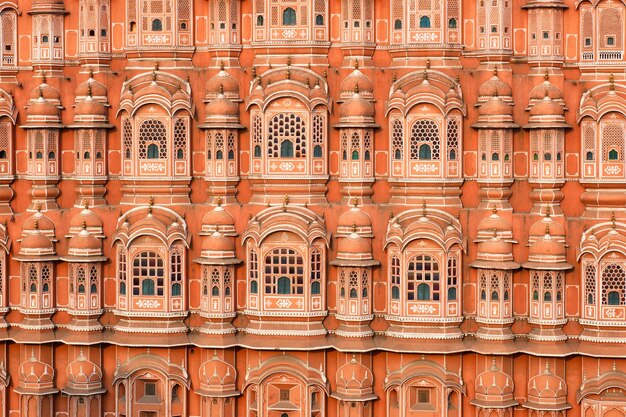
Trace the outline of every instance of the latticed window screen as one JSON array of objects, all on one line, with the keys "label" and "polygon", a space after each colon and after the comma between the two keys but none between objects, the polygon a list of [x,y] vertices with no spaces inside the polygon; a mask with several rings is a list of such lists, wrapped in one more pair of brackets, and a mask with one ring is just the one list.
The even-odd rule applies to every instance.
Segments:
[{"label": "latticed window screen", "polygon": [[407,301],[438,301],[440,297],[440,276],[439,265],[437,261],[434,257],[427,255],[417,255],[409,260],[407,267]]},{"label": "latticed window screen", "polygon": [[167,159],[167,129],[165,124],[159,120],[149,119],[142,122],[139,128],[139,159]]},{"label": "latticed window screen", "polygon": [[584,270],[585,294],[585,303],[593,305],[596,301],[596,267],[592,264],[587,264]]},{"label": "latticed window screen", "polygon": [[391,262],[391,269],[390,273],[391,277],[391,298],[394,300],[400,300],[401,284],[400,260],[397,255],[393,255]]},{"label": "latticed window screen", "polygon": [[621,4],[617,7],[613,7],[603,8],[598,11],[599,20],[598,25],[599,33],[599,37],[598,41],[601,48],[620,49],[623,47],[623,30],[624,24],[623,11],[624,7]]},{"label": "latticed window screen", "polygon": [[394,119],[392,123],[392,145],[393,153],[392,158],[395,160],[401,160],[403,156],[403,128],[402,121],[398,119]]},{"label": "latticed window screen", "polygon": [[440,159],[440,144],[439,127],[434,121],[426,119],[422,119],[415,122],[411,128],[410,147],[410,160],[428,160],[432,159],[436,160]]},{"label": "latticed window screen", "polygon": [[623,264],[611,263],[602,268],[601,275],[601,284],[602,282],[601,293],[602,297],[601,299],[602,305],[626,305],[626,271]]},{"label": "latticed window screen", "polygon": [[188,129],[187,122],[187,118],[177,118],[174,123],[174,151],[176,159],[185,159],[187,156]]},{"label": "latticed window screen", "polygon": [[133,295],[138,296],[164,296],[164,282],[165,274],[164,261],[158,253],[150,251],[139,252],[133,261],[132,277],[133,281]]},{"label": "latticed window screen", "polygon": [[624,126],[620,123],[607,123],[602,125],[601,130],[602,136],[601,140],[602,148],[602,159],[604,162],[611,161],[623,161],[624,137]]},{"label": "latticed window screen", "polygon": [[291,113],[281,113],[272,117],[269,122],[268,131],[268,156],[272,158],[287,157],[293,157],[298,158],[306,156],[306,137],[307,131],[304,119],[299,115]]},{"label": "latticed window screen", "polygon": [[460,131],[459,124],[459,120],[455,117],[456,118],[451,118],[447,121],[446,136],[446,143],[448,155],[448,160],[455,160],[459,158],[459,137]]},{"label": "latticed window screen", "polygon": [[265,260],[264,280],[265,294],[287,294],[302,295],[304,292],[304,261],[301,255],[293,249],[287,248],[276,248],[266,255]]},{"label": "latticed window screen", "polygon": [[16,26],[17,16],[15,11],[11,9],[5,9],[0,15],[0,22],[2,25],[1,31],[2,37],[2,41],[0,50],[1,58],[0,65],[5,66],[16,66],[17,29]]}]

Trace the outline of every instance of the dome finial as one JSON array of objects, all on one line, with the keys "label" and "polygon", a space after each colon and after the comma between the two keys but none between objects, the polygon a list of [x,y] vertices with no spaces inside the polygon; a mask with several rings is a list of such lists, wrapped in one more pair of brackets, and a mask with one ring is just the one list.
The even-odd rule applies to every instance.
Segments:
[{"label": "dome finial", "polygon": [[156,70],[152,72],[152,81],[155,82],[157,81],[157,74]]},{"label": "dome finial", "polygon": [[549,80],[549,71],[546,67],[546,69],[544,73],[544,80],[547,81]]},{"label": "dome finial", "polygon": [[287,206],[289,203],[289,196],[286,194],[284,197],[283,207],[282,207],[284,212],[285,211],[286,211]]},{"label": "dome finial", "polygon": [[89,67],[88,71],[88,75],[91,80],[93,77],[93,71],[92,67]]},{"label": "dome finial", "polygon": [[39,230],[39,228],[38,219],[35,219],[34,222],[34,230]]},{"label": "dome finial", "polygon": [[545,214],[545,216],[548,220],[551,216],[551,214],[550,207],[546,207]]},{"label": "dome finial", "polygon": [[92,93],[91,84],[88,83],[87,86],[87,96],[91,98],[92,97]]},{"label": "dome finial", "polygon": [[224,89],[223,84],[220,83],[219,92],[220,95],[223,95],[224,93]]},{"label": "dome finial", "polygon": [[357,232],[357,226],[355,221],[353,221],[352,228],[352,232],[355,233]]},{"label": "dome finial", "polygon": [[46,84],[47,83],[47,79],[45,71],[42,71],[42,84]]},{"label": "dome finial", "polygon": [[550,236],[550,228],[549,224],[546,224],[545,234],[546,236]]},{"label": "dome finial", "polygon": [[257,78],[256,66],[252,66],[251,70],[251,74],[253,79]]},{"label": "dome finial", "polygon": [[38,212],[42,211],[41,210],[41,202],[37,201],[35,205],[35,210]]},{"label": "dome finial", "polygon": [[615,231],[616,227],[616,220],[615,213],[614,210],[611,214],[611,220],[612,226],[611,226]]},{"label": "dome finial", "polygon": [[287,63],[286,61],[287,66],[290,66],[291,64],[291,58],[289,55],[287,58]]},{"label": "dome finial", "polygon": [[224,71],[225,67],[224,66],[223,60],[220,60],[220,71]]},{"label": "dome finial", "polygon": [[286,76],[286,77],[289,81],[291,78],[291,74],[289,69],[287,69]]},{"label": "dome finial", "polygon": [[609,76],[610,91],[614,91],[615,89],[614,81],[614,77],[612,73]]},{"label": "dome finial", "polygon": [[149,197],[148,206],[148,211],[149,215],[152,215],[153,206],[154,202],[154,200],[153,196],[151,196]]},{"label": "dome finial", "polygon": [[157,60],[155,63],[154,69],[155,73],[157,71],[159,71],[159,64]]},{"label": "dome finial", "polygon": [[39,89],[39,98],[43,98],[43,90],[40,86]]},{"label": "dome finial", "polygon": [[426,69],[430,69],[431,64],[430,59],[427,59],[426,62]]},{"label": "dome finial", "polygon": [[352,201],[353,207],[356,208],[358,207],[358,200],[355,196]]},{"label": "dome finial", "polygon": [[84,230],[88,229],[87,228],[86,220],[84,218],[82,221],[82,229]]},{"label": "dome finial", "polygon": [[357,94],[358,96],[359,92],[359,87],[357,82],[355,85],[354,92],[354,94]]},{"label": "dome finial", "polygon": [[217,206],[220,207],[221,207],[222,203],[222,196],[217,196],[216,201]]},{"label": "dome finial", "polygon": [[492,208],[492,211],[493,215],[497,215],[498,212],[497,207],[495,204]]},{"label": "dome finial", "polygon": [[357,70],[359,69],[359,63],[358,59],[355,59],[354,64],[354,69]]},{"label": "dome finial", "polygon": [[497,77],[498,73],[498,68],[496,67],[494,67],[493,72],[493,76],[496,77]]},{"label": "dome finial", "polygon": [[427,213],[427,207],[425,199],[423,199],[422,204],[422,216],[425,217],[426,217]]}]

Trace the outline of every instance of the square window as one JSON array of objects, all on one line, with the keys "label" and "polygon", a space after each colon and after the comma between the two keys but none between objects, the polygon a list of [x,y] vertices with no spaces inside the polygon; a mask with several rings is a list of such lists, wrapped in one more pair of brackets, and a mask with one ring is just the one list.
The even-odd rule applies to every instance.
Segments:
[{"label": "square window", "polygon": [[423,404],[429,404],[430,402],[430,390],[422,389],[420,390],[418,390],[418,403]]},{"label": "square window", "polygon": [[543,33],[542,31],[542,35],[543,39],[549,39],[549,33],[548,31],[544,31]]},{"label": "square window", "polygon": [[156,396],[156,383],[152,382],[146,382],[144,385],[144,395],[147,396]]},{"label": "square window", "polygon": [[280,401],[289,401],[290,399],[290,391],[285,389],[281,389],[280,392]]},{"label": "square window", "polygon": [[613,36],[609,36],[606,38],[606,42],[607,46],[614,46],[615,44],[615,37]]},{"label": "square window", "polygon": [[592,39],[590,38],[585,38],[584,42],[585,44],[585,46],[591,46],[592,44]]}]

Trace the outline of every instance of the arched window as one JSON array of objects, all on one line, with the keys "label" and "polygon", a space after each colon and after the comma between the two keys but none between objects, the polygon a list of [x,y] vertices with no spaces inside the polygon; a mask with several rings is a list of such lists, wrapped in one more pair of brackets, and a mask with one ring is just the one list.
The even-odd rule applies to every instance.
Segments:
[{"label": "arched window", "polygon": [[400,300],[400,287],[401,283],[400,266],[400,261],[398,257],[394,255],[391,261],[391,268],[392,300]]},{"label": "arched window", "polygon": [[401,30],[403,26],[402,23],[403,22],[399,19],[396,19],[394,22],[394,29],[397,30]]},{"label": "arched window", "polygon": [[159,155],[159,149],[157,145],[155,144],[149,144],[147,150],[147,158],[150,159],[158,159]]},{"label": "arched window", "polygon": [[283,158],[291,158],[294,156],[294,152],[293,143],[289,140],[283,140],[281,143],[280,153],[280,157]]},{"label": "arched window", "polygon": [[422,160],[430,160],[432,159],[431,150],[430,146],[426,144],[420,146],[419,151],[419,159]]},{"label": "arched window", "polygon": [[621,264],[611,263],[602,268],[601,280],[602,300],[602,305],[626,305],[626,269]]},{"label": "arched window", "polygon": [[289,248],[277,248],[270,252],[265,259],[265,294],[287,294],[302,295],[304,292],[304,262],[302,256],[294,250]]},{"label": "arched window", "polygon": [[[427,255],[417,255],[409,260],[407,271],[407,297],[408,301],[439,301],[440,280],[439,265],[434,257]],[[421,284],[425,284],[429,291],[427,291]]]},{"label": "arched window", "polygon": [[154,19],[151,24],[151,30],[154,31],[162,31],[163,29],[163,25],[161,20],[159,19]]},{"label": "arched window", "polygon": [[319,14],[317,14],[315,20],[315,24],[318,26],[323,26],[324,24],[324,19],[323,15]]},{"label": "arched window", "polygon": [[[313,150],[313,156],[316,158],[320,158],[323,156],[322,153],[322,148],[320,145],[316,145]],[[358,156],[358,153],[357,154]]]},{"label": "arched window", "polygon": [[617,160],[619,159],[619,155],[617,150],[613,149],[611,149],[608,154],[608,159],[611,160]]},{"label": "arched window", "polygon": [[296,25],[296,13],[294,9],[290,7],[283,9],[282,22],[283,26],[291,26]]},{"label": "arched window", "polygon": [[447,297],[449,301],[456,301],[457,297],[457,292],[456,288],[448,288],[448,293]]},{"label": "arched window", "polygon": [[419,284],[417,290],[417,295],[418,293],[417,299],[421,301],[430,301],[430,288],[428,284],[422,283],[423,284]]},{"label": "arched window", "polygon": [[282,277],[278,279],[277,286],[278,287],[277,292],[279,294],[291,294],[291,282],[289,278],[285,277]]},{"label": "arched window", "polygon": [[211,295],[214,296],[219,296],[220,293],[219,288],[218,286],[213,286],[211,291]]},{"label": "arched window", "polygon": [[448,22],[448,28],[454,29],[457,28],[457,20],[453,18],[450,18]]},{"label": "arched window", "polygon": [[251,281],[250,286],[250,290],[251,294],[257,294],[258,292],[258,285],[257,281]]},{"label": "arched window", "polygon": [[264,17],[262,15],[258,15],[256,21],[257,26],[264,26]]},{"label": "arched window", "polygon": [[411,129],[410,148],[411,160],[439,160],[440,145],[439,128],[437,124],[433,121],[428,119],[420,119],[415,122]]},{"label": "arched window", "polygon": [[430,28],[431,26],[431,22],[430,17],[426,16],[421,16],[419,22],[419,27],[422,28]]},{"label": "arched window", "polygon": [[132,274],[133,284],[133,295],[137,296],[141,295],[148,296],[164,296],[164,279],[165,275],[163,258],[157,253],[149,251],[138,253],[133,262]]},{"label": "arched window", "polygon": [[311,294],[314,295],[319,295],[321,292],[321,285],[319,281],[316,281],[311,284]]},{"label": "arched window", "polygon": [[354,288],[353,287],[350,291],[349,296],[351,299],[355,299],[358,298],[358,293],[356,289]]}]

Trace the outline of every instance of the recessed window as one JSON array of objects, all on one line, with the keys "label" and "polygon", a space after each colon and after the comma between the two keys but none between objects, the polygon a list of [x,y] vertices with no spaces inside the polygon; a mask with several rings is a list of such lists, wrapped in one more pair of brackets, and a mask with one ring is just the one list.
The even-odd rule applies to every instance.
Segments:
[{"label": "recessed window", "polygon": [[589,38],[585,38],[584,41],[585,46],[591,46],[592,44],[592,39],[588,37]]},{"label": "recessed window", "polygon": [[545,39],[549,39],[549,32],[547,31],[543,31],[542,34],[542,38]]},{"label": "recessed window", "polygon": [[290,391],[286,389],[281,389],[280,392],[280,401],[289,401],[290,399]]},{"label": "recessed window", "polygon": [[154,19],[152,22],[151,26],[151,30],[154,31],[162,31],[163,29],[163,25],[161,20],[159,19]]},{"label": "recessed window", "polygon": [[153,382],[146,382],[144,385],[144,395],[147,396],[156,396],[156,384]]},{"label": "recessed window", "polygon": [[394,29],[397,30],[401,30],[403,26],[402,23],[403,22],[399,19],[396,19],[394,22]]},{"label": "recessed window", "polygon": [[290,7],[287,8],[283,10],[282,21],[283,26],[291,26],[296,25],[296,13],[294,9]]},{"label": "recessed window", "polygon": [[611,36],[610,36],[606,38],[608,47],[609,46],[614,46],[615,44],[615,37]]},{"label": "recessed window", "polygon": [[431,26],[431,22],[430,17],[426,16],[421,16],[420,19],[420,23],[419,21],[420,28],[430,28]]}]

